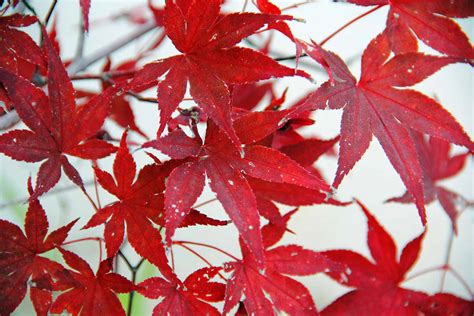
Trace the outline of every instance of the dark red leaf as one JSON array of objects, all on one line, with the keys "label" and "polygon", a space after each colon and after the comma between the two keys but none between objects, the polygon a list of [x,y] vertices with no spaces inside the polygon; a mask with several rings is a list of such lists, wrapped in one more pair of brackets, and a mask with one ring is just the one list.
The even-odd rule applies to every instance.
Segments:
[{"label": "dark red leaf", "polygon": [[136,288],[134,284],[124,277],[118,274],[112,272],[112,260],[108,259],[100,263],[97,273],[95,275],[87,262],[77,255],[59,247],[65,261],[74,270],[65,270],[57,276],[64,286],[66,291],[58,296],[51,307],[51,313],[60,313],[66,311],[74,315],[88,316],[101,314],[104,315],[125,315],[123,308],[115,293],[128,293]]},{"label": "dark red leaf", "polygon": [[53,277],[56,273],[64,268],[59,264],[40,255],[62,245],[75,221],[47,235],[49,224],[44,210],[37,199],[30,199],[29,205],[25,220],[25,233],[17,226],[7,221],[0,220],[0,312],[6,315],[12,313],[25,297],[28,286],[30,290],[30,296],[36,311],[39,315],[47,315],[51,304],[54,285]]}]

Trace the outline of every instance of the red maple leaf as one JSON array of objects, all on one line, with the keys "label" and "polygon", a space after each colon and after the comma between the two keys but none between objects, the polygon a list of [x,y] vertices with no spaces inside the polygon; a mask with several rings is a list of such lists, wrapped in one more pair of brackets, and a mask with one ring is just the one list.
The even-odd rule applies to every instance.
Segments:
[{"label": "red maple leaf", "polygon": [[278,207],[272,202],[263,198],[257,197],[257,204],[260,215],[267,219],[268,223],[262,227],[262,237],[264,248],[266,249],[276,244],[284,235],[287,232],[293,233],[293,231],[288,228],[288,223],[291,218],[298,210],[297,208],[292,210],[288,212],[284,215],[282,215]]},{"label": "red maple leaf", "polygon": [[159,150],[174,159],[184,159],[181,165],[173,170],[167,180],[165,193],[166,227],[166,240],[169,244],[175,230],[187,214],[202,192],[205,182],[205,174],[209,177],[211,188],[215,193],[244,240],[255,255],[258,261],[263,264],[263,250],[260,232],[260,221],[254,194],[247,180],[248,176],[275,183],[287,183],[311,189],[316,192],[329,190],[329,186],[294,161],[278,151],[255,143],[274,132],[278,127],[286,112],[249,112],[235,120],[233,127],[245,147],[245,156],[242,157],[225,135],[209,120],[204,145],[202,143],[196,129],[194,138],[188,137],[180,128],[161,138],[147,143],[143,147],[152,147]]},{"label": "red maple leaf", "polygon": [[[75,221],[52,232],[47,236],[49,224],[44,210],[37,199],[30,199],[25,221],[25,233],[17,226],[5,220],[0,220],[0,315],[8,315],[14,311],[24,298],[29,284],[31,301],[38,315],[47,315],[52,301],[52,292],[55,288],[53,279],[56,272],[64,269],[61,265],[40,255],[62,245]],[[32,194],[31,186],[29,186],[30,194]]]},{"label": "red maple leaf", "polygon": [[[269,146],[280,151],[315,175],[323,179],[320,171],[312,165],[325,153],[330,153],[335,143],[339,141],[339,137],[327,141],[312,137],[306,138],[299,133],[298,128],[311,125],[315,122],[309,118],[310,112],[307,111],[289,120],[271,135],[260,141],[260,144]],[[318,204],[326,203],[336,205],[342,205],[347,204],[338,201],[332,198],[328,198],[327,193],[287,183],[276,185],[273,183],[259,179],[248,177],[249,184],[250,184],[258,201],[261,200],[271,200],[285,205],[298,206]],[[289,108],[292,109],[300,105],[303,101],[299,101]],[[275,110],[271,105],[269,111]]]},{"label": "red maple leaf", "polygon": [[126,315],[119,300],[115,293],[127,293],[137,288],[131,281],[120,275],[112,272],[112,259],[106,259],[100,263],[96,275],[92,270],[87,262],[77,255],[59,247],[65,261],[73,270],[68,270],[64,269],[56,274],[59,283],[66,292],[60,294],[51,306],[51,313],[61,313],[65,310],[73,315],[89,316],[96,315]]},{"label": "red maple leaf", "polygon": [[220,15],[220,7],[223,0],[200,0],[176,2],[167,0],[164,15],[164,26],[167,34],[175,46],[182,54],[174,56],[145,65],[143,69],[138,72],[130,85],[131,89],[155,81],[166,72],[166,77],[158,85],[158,101],[160,109],[160,126],[158,132],[158,137],[162,133],[168,120],[183,98],[189,81],[191,95],[199,106],[231,139],[238,146],[240,142],[231,124],[231,98],[228,85],[249,83],[274,77],[292,76],[296,74],[303,76],[308,76],[303,72],[294,70],[279,64],[264,54],[250,49],[234,46],[242,40],[251,35],[267,24],[278,21],[292,19],[292,16],[273,15],[249,13],[234,13],[226,15]]},{"label": "red maple leaf", "polygon": [[474,49],[466,35],[459,26],[452,18],[463,18],[474,16],[474,7],[471,0],[456,0],[452,1],[438,0],[427,0],[423,1],[413,0],[349,0],[349,2],[361,5],[389,5],[390,9],[387,20],[385,33],[389,39],[389,43],[391,50],[397,54],[401,53],[414,52],[418,51],[418,45],[417,38],[432,48],[448,56],[464,58],[468,62],[472,64],[474,57]]},{"label": "red maple leaf", "polygon": [[[332,250],[323,252],[329,259],[346,267],[343,271],[330,271],[326,274],[343,285],[355,288],[337,299],[322,312],[323,315],[351,315],[355,314],[366,315],[419,315],[419,312],[437,309],[431,307],[432,299],[427,294],[401,287],[407,273],[417,261],[425,232],[408,243],[402,251],[398,260],[397,257],[397,247],[392,238],[362,204],[358,202],[368,220],[368,233],[367,242],[373,262],[358,253],[347,250]],[[457,297],[459,301],[467,302]],[[442,308],[449,308],[448,305]]]},{"label": "red maple leaf", "polygon": [[48,96],[41,90],[26,80],[10,72],[0,69],[0,79],[14,103],[18,114],[22,120],[31,130],[13,130],[0,136],[0,152],[14,159],[29,162],[37,162],[45,160],[38,172],[34,197],[38,197],[53,188],[59,180],[61,175],[61,167],[72,182],[84,189],[81,177],[77,171],[70,163],[66,155],[76,156],[85,159],[96,159],[104,157],[115,151],[114,146],[98,139],[91,139],[102,125],[108,113],[110,97],[115,94],[113,90],[109,90],[80,107],[76,107],[74,99],[74,90],[61,60],[44,31],[44,43],[48,59]]},{"label": "red maple leaf", "polygon": [[222,268],[216,267],[209,267],[200,269],[190,274],[183,283],[178,280],[171,282],[158,277],[149,278],[138,285],[140,287],[139,292],[146,297],[153,299],[164,298],[154,309],[153,316],[166,315],[181,316],[194,315],[220,315],[217,309],[206,302],[218,302],[224,300],[225,288],[225,284],[212,281]]},{"label": "red maple leaf", "polygon": [[[9,16],[0,16],[0,69],[3,69],[26,78],[31,78],[36,66],[43,68],[45,66],[41,50],[31,38],[29,35],[16,29],[16,28],[28,26],[38,21],[34,16],[25,16],[18,14],[14,14]],[[0,113],[3,113],[3,109],[11,110],[12,102],[2,84],[0,82]]]},{"label": "red maple leaf", "polygon": [[126,131],[122,137],[119,149],[114,162],[113,169],[115,179],[108,173],[95,167],[95,174],[100,185],[119,200],[101,209],[93,215],[84,228],[94,227],[105,223],[104,237],[108,256],[114,257],[122,245],[126,226],[128,240],[137,253],[159,267],[161,272],[168,278],[173,279],[174,274],[169,266],[162,241],[160,232],[154,228],[153,222],[163,225],[163,191],[165,187],[165,179],[172,170],[173,163],[161,165],[155,164],[148,165],[141,169],[135,182],[136,164],[128,149],[126,141],[127,135]]},{"label": "red maple leaf", "polygon": [[[256,5],[260,12],[268,14],[274,14],[281,15],[282,13],[281,9],[270,1],[268,0],[256,0]],[[289,27],[285,22],[281,21],[276,21],[278,22],[273,22],[269,24],[268,28],[277,30],[286,36],[293,41],[295,40],[295,39]]]},{"label": "red maple leaf", "polygon": [[[464,153],[451,156],[450,151],[452,146],[448,142],[431,136],[428,141],[423,134],[412,131],[413,136],[420,160],[423,173],[424,195],[426,205],[437,199],[451,220],[453,229],[457,234],[457,218],[465,207],[473,204],[458,194],[450,190],[439,185],[440,181],[453,177],[462,170],[471,153]],[[413,198],[407,191],[403,196],[395,198],[389,199],[388,202],[413,203]]]},{"label": "red maple leaf", "polygon": [[[265,270],[260,270],[256,259],[241,241],[241,247],[243,256],[242,260],[227,263],[223,266],[227,272],[233,271],[231,278],[228,280],[223,314],[228,314],[242,299],[248,314],[255,315],[277,315],[276,311],[286,313],[290,315],[318,315],[314,302],[310,293],[304,285],[286,275],[304,276],[311,275],[331,269],[339,269],[340,265],[334,264],[321,254],[295,245],[282,246],[265,251]],[[270,234],[265,236],[272,238]]]},{"label": "red maple leaf", "polygon": [[333,185],[337,188],[343,179],[367,150],[373,135],[378,139],[394,168],[415,200],[422,222],[426,222],[423,193],[422,172],[414,142],[407,129],[409,127],[424,133],[473,149],[474,145],[461,126],[450,113],[434,100],[414,90],[400,88],[414,85],[437,71],[442,67],[458,60],[453,58],[429,56],[418,53],[399,54],[389,60],[390,50],[387,37],[382,33],[370,42],[362,57],[362,73],[359,82],[354,78],[345,64],[337,55],[323,50],[315,44],[305,44],[305,51],[317,60],[323,59],[328,64],[332,79],[325,83],[294,111],[292,115],[311,109],[343,109],[340,140],[340,153],[336,175]]}]

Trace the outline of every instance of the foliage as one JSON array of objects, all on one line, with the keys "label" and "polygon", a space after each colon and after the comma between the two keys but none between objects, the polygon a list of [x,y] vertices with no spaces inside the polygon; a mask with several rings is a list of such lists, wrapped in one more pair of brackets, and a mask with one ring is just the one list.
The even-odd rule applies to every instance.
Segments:
[{"label": "foliage", "polygon": [[[423,250],[423,239],[432,223],[427,220],[426,205],[437,199],[448,215],[455,235],[459,216],[472,202],[438,182],[460,173],[474,148],[474,143],[454,117],[436,100],[416,90],[414,86],[442,69],[458,62],[469,68],[474,64],[474,47],[454,19],[474,16],[473,1],[349,0],[350,5],[374,6],[319,43],[298,39],[291,30],[292,22],[298,20],[268,0],[255,0],[253,11],[225,12],[222,0],[167,0],[159,7],[149,2],[144,11],[125,14],[138,30],[129,43],[152,29],[162,31],[142,53],[114,65],[109,56],[128,41],[90,59],[80,51],[72,61],[63,60],[55,22],[49,23],[58,1],[53,1],[44,20],[27,1],[1,1],[0,30],[0,120],[9,120],[17,114],[18,120],[1,124],[0,153],[24,163],[41,163],[34,181],[23,179],[30,195],[23,229],[7,220],[0,220],[0,315],[13,314],[28,292],[37,315],[67,312],[73,315],[131,315],[135,295],[158,300],[152,315],[275,315],[283,312],[289,315],[474,315],[474,302],[470,288],[448,262],[413,276],[408,275]],[[395,240],[360,201],[340,201],[335,191],[368,149],[374,135],[406,188],[406,194],[386,201],[415,205],[424,231],[405,245],[399,254]],[[352,203],[358,204],[368,222],[367,243],[371,258],[349,249],[315,251],[296,244],[278,245],[286,234],[295,233],[288,225],[301,206],[321,204],[343,207]],[[389,7],[386,28],[369,42],[361,57],[361,75],[357,80],[346,63],[339,55],[324,48],[325,43],[347,26],[385,6]],[[77,219],[48,234],[48,215],[39,201],[54,190],[63,173],[90,203],[96,213],[89,218],[77,211]],[[175,239],[175,231],[197,225],[236,227],[241,257],[209,244]],[[286,91],[278,93],[275,83],[285,76],[295,80],[311,79],[309,72],[298,68],[303,59],[327,74],[328,80],[290,106],[286,100]],[[435,271],[451,272],[472,296],[465,298],[442,290],[426,293],[406,286],[405,281]],[[296,277],[324,274],[349,290],[324,308],[318,308],[309,289]],[[343,110],[339,136],[325,140],[307,136],[300,128],[316,125],[311,116],[316,110]],[[159,110],[155,139],[149,139],[131,108],[130,100],[155,104]],[[207,264],[184,278],[176,272],[172,247],[180,246]],[[68,245],[89,240],[98,241],[100,250],[95,256],[99,264],[96,274],[85,259],[68,249]],[[272,34],[281,33],[297,53],[281,60],[295,60],[295,68],[283,65],[271,52]],[[201,209],[213,200],[195,205],[207,186],[222,206],[230,220],[214,219]],[[337,170],[331,186],[313,164],[321,157],[337,155],[333,147],[338,143]],[[105,206],[91,197],[85,179],[94,177],[93,185],[110,193],[114,200]],[[81,229],[103,228],[92,238],[67,240],[79,220],[87,222]],[[95,2],[81,0],[82,32],[94,32],[89,13]],[[227,257],[227,262],[213,264],[190,245],[212,249]],[[136,275],[145,260],[157,268],[155,275],[137,283]],[[99,80],[100,92],[83,90],[72,85],[75,80]],[[151,163],[138,169],[132,148],[146,151]],[[156,50],[168,40],[179,53],[165,58]],[[104,122],[114,120],[122,130],[121,140],[114,139]],[[134,266],[122,250],[129,244],[141,260]],[[112,174],[99,167],[98,159],[113,156]],[[40,39],[36,42],[22,27],[39,26]],[[99,73],[88,73],[88,67],[99,59],[105,62]],[[90,161],[90,170],[79,172],[74,165],[80,160]],[[117,272],[119,261],[130,269],[131,280]],[[430,55],[419,51],[419,40],[438,52]],[[129,293],[128,307],[123,308],[116,293]],[[48,251],[59,251],[63,260],[46,258]],[[157,98],[147,98],[141,94],[156,88]],[[463,147],[461,154],[449,154],[453,144]],[[23,6],[32,14],[12,13]],[[191,107],[180,107],[184,101],[193,102]],[[285,214],[283,205],[296,207]],[[131,141],[130,134],[142,141]]]}]

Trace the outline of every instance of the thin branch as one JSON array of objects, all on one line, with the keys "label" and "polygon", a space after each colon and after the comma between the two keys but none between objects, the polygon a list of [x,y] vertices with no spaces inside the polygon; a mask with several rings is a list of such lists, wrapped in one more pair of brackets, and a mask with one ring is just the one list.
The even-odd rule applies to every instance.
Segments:
[{"label": "thin branch", "polygon": [[47,13],[45,19],[44,24],[45,28],[48,24],[56,6],[58,0],[53,0],[51,5]]},{"label": "thin branch", "polygon": [[[295,55],[291,55],[293,56],[278,57],[274,58],[274,60],[279,61],[295,60],[297,56]],[[300,58],[309,56],[305,53],[304,53],[299,56]],[[323,70],[323,68],[318,66],[318,70]],[[300,63],[301,65],[301,60]]]},{"label": "thin branch", "polygon": [[98,183],[96,174],[95,173],[94,171],[94,186],[96,198],[98,207],[100,208],[98,209],[102,209],[100,198],[98,187]]},{"label": "thin branch", "polygon": [[238,261],[241,259],[239,259],[233,255],[215,246],[210,245],[203,243],[187,241],[174,241],[174,244],[187,244],[199,246],[204,247],[215,250],[233,259],[234,260]]},{"label": "thin branch", "polygon": [[245,12],[247,8],[248,4],[248,0],[245,0],[242,8],[241,12]]},{"label": "thin branch", "polygon": [[[43,197],[53,195],[67,191],[69,191],[75,189],[80,189],[77,185],[73,184],[74,185],[67,186],[53,190],[50,191],[44,194]],[[0,205],[0,209],[6,208],[12,206],[20,204],[25,204],[29,201],[29,197],[24,197],[16,200],[10,201]],[[84,183],[84,186],[88,186],[93,184],[95,182],[93,181],[89,181]]]},{"label": "thin branch", "polygon": [[70,80],[99,80],[107,82],[113,83],[112,79],[116,77],[127,76],[132,76],[137,72],[134,70],[113,70],[111,71],[103,72],[99,74],[89,74],[73,75],[69,76]]},{"label": "thin branch", "polygon": [[218,200],[216,199],[218,198],[214,198],[212,199],[211,199],[207,201],[203,202],[192,207],[192,208],[196,208],[195,209],[203,206],[213,202]]},{"label": "thin branch", "polygon": [[472,290],[471,289],[468,284],[460,274],[452,268],[449,269],[449,270],[456,279],[460,282],[470,295],[472,300],[473,298],[474,300],[474,294]]},{"label": "thin branch", "polygon": [[352,24],[359,20],[383,7],[385,5],[379,5],[375,7],[356,17],[345,24],[339,28],[319,43],[320,46],[323,46],[325,44],[335,36]]},{"label": "thin branch", "polygon": [[[213,266],[208,260],[193,249],[183,244],[175,244],[182,247],[190,252],[196,256],[204,262],[210,267],[214,267]],[[227,280],[219,271],[218,273],[219,276],[222,280],[227,281]]]},{"label": "thin branch", "polygon": [[[127,316],[131,316],[132,315],[133,305],[134,298],[135,294],[135,291],[131,291],[129,295],[129,299],[127,309]],[[136,281],[136,271],[133,271],[132,276],[132,280],[131,280],[134,285]]]},{"label": "thin branch", "polygon": [[[346,23],[328,36],[319,43],[320,46],[323,46],[330,40],[342,31],[357,21],[383,7],[385,5],[379,5],[375,7],[356,17]],[[295,55],[291,56],[290,56],[275,58],[276,61],[281,61],[297,59]],[[305,57],[308,55],[304,54],[303,54],[299,57]]]},{"label": "thin branch", "polygon": [[130,270],[132,273],[135,267],[130,263],[130,262],[126,256],[125,256],[121,250],[119,250],[117,254],[119,257],[123,259],[127,266]]},{"label": "thin branch", "polygon": [[95,241],[102,242],[102,238],[98,237],[85,237],[87,238],[83,238],[70,241],[62,243],[61,246],[69,245],[72,244],[85,241]]},{"label": "thin branch", "polygon": [[[27,9],[32,13],[33,13],[34,16],[38,18],[38,17],[38,15],[35,10],[29,3],[27,0],[22,0],[22,2]],[[42,24],[39,19],[38,19],[38,22],[41,26]]]},{"label": "thin branch", "polygon": [[75,74],[85,69],[96,62],[108,56],[112,53],[126,46],[155,28],[156,24],[154,22],[150,22],[146,24],[141,26],[135,30],[130,34],[103,48],[97,51],[89,56],[84,57],[74,61],[68,68],[68,72],[70,75]]},{"label": "thin branch", "polygon": [[[127,316],[131,316],[132,315],[134,296],[135,298],[135,291],[131,291],[129,295],[129,299],[127,309]],[[145,260],[142,258],[139,263],[135,266],[132,266],[132,283],[135,284],[136,282],[136,278],[138,270]],[[125,258],[125,256],[122,257]]]},{"label": "thin branch", "polygon": [[301,6],[315,2],[315,0],[308,0],[304,1],[282,8],[281,9],[282,12],[293,9],[297,8]]},{"label": "thin branch", "polygon": [[429,273],[441,270],[445,270],[445,266],[436,266],[438,267],[429,268],[416,273],[412,275],[411,276],[404,279],[405,282],[421,276],[426,274]]},{"label": "thin branch", "polygon": [[[452,248],[454,240],[454,232],[452,228],[451,227],[448,244],[445,256],[444,266],[446,267],[450,267],[449,263],[452,251]],[[445,281],[446,279],[447,269],[444,269],[442,275],[440,285],[440,292],[442,292],[444,288]]]},{"label": "thin branch", "polygon": [[76,53],[74,59],[75,60],[81,59],[83,56],[85,44],[86,35],[85,34],[84,19],[83,21],[82,13],[80,13],[80,22],[79,35],[78,40]]},{"label": "thin branch", "polygon": [[93,207],[96,212],[99,212],[99,210],[98,206],[97,206],[92,198],[85,189],[84,187],[83,191],[81,188],[81,192],[83,192],[83,193],[89,201]]}]

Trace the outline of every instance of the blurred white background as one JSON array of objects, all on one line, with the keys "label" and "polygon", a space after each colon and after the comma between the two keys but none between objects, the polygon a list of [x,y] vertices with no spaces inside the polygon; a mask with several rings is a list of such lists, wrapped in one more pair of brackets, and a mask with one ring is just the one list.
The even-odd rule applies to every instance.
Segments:
[{"label": "blurred white background", "polygon": [[[400,249],[423,230],[414,205],[384,204],[385,199],[403,194],[404,187],[399,177],[393,169],[375,137],[368,151],[341,185],[336,196],[342,200],[360,199],[395,239]],[[290,227],[297,235],[287,235],[280,244],[295,243],[314,250],[342,248],[352,249],[370,257],[366,243],[366,219],[357,206],[338,207],[319,205],[311,207],[303,207],[291,220]],[[456,64],[445,68],[417,86],[419,90],[438,99],[459,121],[472,138],[473,132],[473,71],[468,65]],[[370,9],[349,4],[317,1],[287,12],[307,23],[292,22],[291,27],[298,38],[320,41],[352,18]],[[136,27],[125,20],[109,21],[107,17],[133,10],[147,1],[93,0],[90,15],[91,29],[86,39],[84,55],[88,55],[129,34]],[[26,197],[26,181],[29,175],[35,176],[39,165],[20,163],[1,156],[0,164],[0,218],[10,220],[22,226],[25,206],[21,204],[5,206],[8,202]],[[50,229],[54,229],[74,218],[81,217],[69,239],[100,235],[102,229],[80,230],[93,213],[93,209],[78,189],[58,194],[51,194],[40,199],[49,217]],[[347,60],[357,55],[356,61],[349,66],[356,76],[360,73],[360,55],[371,39],[384,29],[387,8],[383,8],[358,22],[335,37],[325,46]],[[410,275],[430,267],[438,266],[444,263],[451,230],[449,219],[436,201],[427,207],[429,228],[420,258]],[[468,282],[472,289],[474,285],[472,210],[459,217],[459,234],[454,241],[450,263]],[[76,50],[80,12],[78,0],[59,0],[55,13],[63,59],[73,58]],[[178,230],[175,239],[200,241],[215,245],[239,256],[236,230],[231,226],[225,228],[199,227]],[[322,275],[296,278],[309,287],[319,310],[348,290]],[[313,115],[317,123],[305,131],[309,135],[316,135],[326,139],[338,135],[341,111],[319,111]],[[154,105],[132,101],[139,126],[153,139],[157,129],[158,111]],[[280,80],[277,86],[278,93],[289,87],[287,105],[317,86],[298,77]],[[462,174],[444,183],[447,187],[473,200],[472,165],[470,160]],[[203,264],[200,260],[182,248],[173,248],[177,272],[183,279],[192,271]],[[432,293],[440,290],[441,273],[436,272],[414,279],[407,286]],[[113,63],[133,58],[150,39],[150,34],[112,54]],[[92,241],[69,246],[72,250],[84,256],[95,270],[98,262],[97,244]],[[272,49],[283,56],[292,55],[295,47],[287,39],[277,35]],[[332,181],[336,167],[336,158],[323,158],[317,163],[328,181]],[[448,274],[445,291],[467,298],[468,293],[457,280]],[[92,169],[88,161],[73,160],[86,182],[93,179]],[[214,218],[227,218],[217,201],[202,209]],[[167,39],[165,43],[149,60],[166,57],[176,52]],[[148,314],[152,305],[137,297],[134,315]],[[30,0],[41,18],[45,16],[51,1]],[[217,253],[199,248],[200,253],[217,265],[227,259]],[[470,39],[474,38],[474,20],[458,20]],[[226,11],[241,11],[243,1],[229,0],[225,6]],[[27,316],[32,313],[27,299],[14,314]],[[139,166],[151,162],[141,150],[133,154]],[[115,138],[119,138],[122,132],[114,123],[107,122],[107,127]],[[155,274],[153,267],[145,265],[137,280]],[[74,82],[77,87],[98,88],[97,82]],[[327,79],[322,73],[309,69],[319,84]],[[98,162],[103,169],[111,170],[112,157]],[[115,200],[102,190],[100,194],[102,205]],[[207,188],[199,201],[206,201],[214,196]],[[57,188],[72,186],[70,182],[63,176]],[[98,72],[104,62],[97,62],[87,72]],[[281,7],[285,7],[297,1],[273,1]],[[134,262],[139,261],[131,249],[124,249]],[[29,31],[36,40],[38,36],[37,27],[29,27]],[[128,271],[122,262],[119,267],[121,273],[128,276]],[[130,138],[143,143],[143,139],[132,132]],[[152,89],[147,95],[153,96],[157,93]],[[256,10],[250,2],[248,9]],[[93,186],[89,186],[89,192],[93,193]],[[295,66],[290,60],[286,65]],[[423,46],[427,52],[434,52]]]}]

